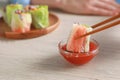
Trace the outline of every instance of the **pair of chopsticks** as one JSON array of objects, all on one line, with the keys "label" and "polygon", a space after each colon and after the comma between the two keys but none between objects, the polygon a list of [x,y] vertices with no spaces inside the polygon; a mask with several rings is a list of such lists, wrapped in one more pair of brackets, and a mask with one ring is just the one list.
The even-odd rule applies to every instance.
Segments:
[{"label": "pair of chopsticks", "polygon": [[[98,32],[102,31],[115,26],[116,25],[120,24],[120,20],[116,20],[116,19],[120,18],[120,14],[119,14],[115,16],[114,16],[103,21],[92,26],[92,27],[94,30],[85,34],[78,37],[79,38],[81,38],[89,35],[94,34]],[[110,23],[108,22],[110,22],[113,21],[115,22]],[[108,24],[106,25],[104,24],[108,23],[110,24]],[[98,28],[100,27],[99,26],[101,26],[103,27]],[[105,25],[105,26],[103,26],[101,25]],[[115,19],[116,21],[114,21]],[[96,28],[98,29],[95,29]]]}]

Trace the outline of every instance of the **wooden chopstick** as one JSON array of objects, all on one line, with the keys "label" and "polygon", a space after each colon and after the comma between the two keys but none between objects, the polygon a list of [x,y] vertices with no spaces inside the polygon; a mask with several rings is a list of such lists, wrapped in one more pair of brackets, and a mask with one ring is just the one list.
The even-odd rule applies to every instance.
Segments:
[{"label": "wooden chopstick", "polygon": [[115,16],[114,16],[103,21],[96,24],[90,27],[95,28],[102,25],[114,20],[118,18],[120,18],[120,14],[119,14]]},{"label": "wooden chopstick", "polygon": [[119,20],[117,21],[116,21],[110,24],[104,26],[100,28],[87,33],[79,37],[80,38],[93,34],[104,30],[114,26],[120,24],[120,20]]},{"label": "wooden chopstick", "polygon": [[[117,20],[113,22],[104,26],[94,30],[83,35],[79,37],[77,37],[77,39],[80,38],[93,34],[98,32],[102,31],[111,27],[115,27],[113,26],[120,24],[120,20]],[[120,17],[120,13],[119,15],[114,16],[110,18],[99,23],[92,26],[94,28],[96,28],[107,23],[116,19]]]}]

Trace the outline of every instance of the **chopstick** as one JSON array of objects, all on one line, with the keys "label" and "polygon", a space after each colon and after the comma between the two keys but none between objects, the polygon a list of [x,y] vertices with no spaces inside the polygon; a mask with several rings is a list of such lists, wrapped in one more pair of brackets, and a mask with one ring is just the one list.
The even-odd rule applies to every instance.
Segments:
[{"label": "chopstick", "polygon": [[[104,26],[94,30],[85,34],[78,37],[77,38],[77,39],[80,38],[93,34],[104,30],[115,26],[116,25],[120,24],[120,20],[117,20],[113,22]],[[118,18],[120,18],[120,14],[117,15],[103,21],[92,26],[92,28],[96,28],[107,23],[112,21]]]},{"label": "chopstick", "polygon": [[120,14],[119,14],[115,16],[114,16],[103,21],[96,24],[90,27],[95,28],[102,25],[114,20],[118,18],[120,18]]}]

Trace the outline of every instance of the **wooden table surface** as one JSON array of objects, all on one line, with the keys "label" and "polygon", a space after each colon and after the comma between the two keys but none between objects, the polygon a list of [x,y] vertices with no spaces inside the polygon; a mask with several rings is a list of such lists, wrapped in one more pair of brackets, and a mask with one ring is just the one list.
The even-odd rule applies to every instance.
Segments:
[{"label": "wooden table surface", "polygon": [[51,33],[44,36],[32,39],[22,40],[12,40],[0,38],[0,80],[120,80],[120,31],[120,25],[114,27],[99,33],[93,35],[92,38],[96,39],[100,45],[100,49],[99,53],[93,60],[86,64],[81,66],[76,66],[72,65],[65,61],[58,51],[58,43],[63,39],[67,38],[72,27],[72,24],[75,23],[85,24],[92,25],[105,19],[109,17],[98,16],[94,16],[76,15],[64,13],[56,12],[54,13],[60,18],[61,22],[61,23],[57,29]]}]

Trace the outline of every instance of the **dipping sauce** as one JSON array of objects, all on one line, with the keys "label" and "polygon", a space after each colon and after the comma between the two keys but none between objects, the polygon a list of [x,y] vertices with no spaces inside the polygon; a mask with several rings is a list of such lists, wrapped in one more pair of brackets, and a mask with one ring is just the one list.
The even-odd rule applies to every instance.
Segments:
[{"label": "dipping sauce", "polygon": [[66,48],[66,43],[63,41],[60,42],[58,46],[59,46],[59,51],[62,56],[69,62],[75,65],[80,65],[84,64],[88,62],[92,59],[94,58],[92,57],[96,57],[95,56],[98,52],[99,47],[98,43],[94,40],[91,40],[90,43],[90,51],[88,52],[77,52],[79,53],[75,52],[67,51]]}]

